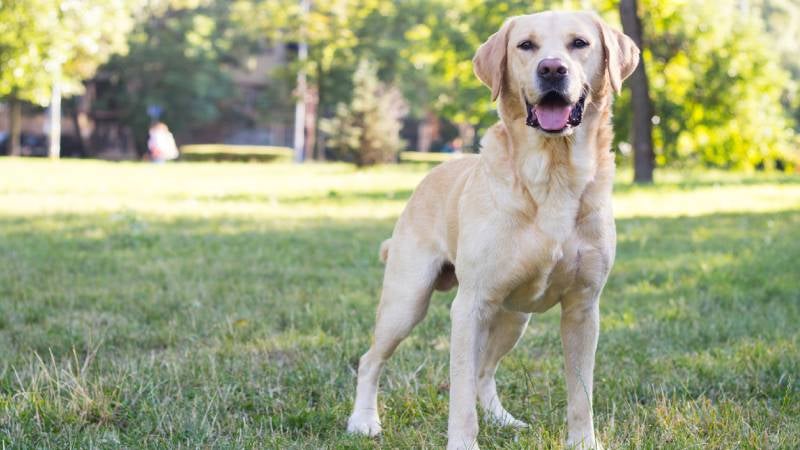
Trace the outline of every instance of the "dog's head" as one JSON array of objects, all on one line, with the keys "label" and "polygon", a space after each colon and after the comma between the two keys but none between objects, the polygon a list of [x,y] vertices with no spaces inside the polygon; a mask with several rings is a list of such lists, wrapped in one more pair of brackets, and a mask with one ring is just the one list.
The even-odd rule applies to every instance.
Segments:
[{"label": "dog's head", "polygon": [[519,116],[524,117],[528,125],[550,136],[570,135],[581,123],[586,102],[593,92],[605,92],[608,85],[618,93],[622,81],[634,71],[639,62],[639,49],[629,37],[611,28],[595,14],[586,12],[546,12],[511,18],[479,48],[473,60],[474,70],[478,78],[492,90],[492,99],[507,98],[524,109]]}]

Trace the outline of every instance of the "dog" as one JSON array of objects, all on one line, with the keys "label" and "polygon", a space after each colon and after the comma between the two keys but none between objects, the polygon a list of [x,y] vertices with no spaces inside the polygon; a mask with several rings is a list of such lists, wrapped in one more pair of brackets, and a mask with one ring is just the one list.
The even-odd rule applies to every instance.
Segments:
[{"label": "dog", "polygon": [[450,378],[448,449],[477,449],[478,421],[476,406],[478,401],[489,418],[510,427],[527,427],[505,410],[497,394],[495,375],[500,359],[514,347],[527,326],[531,315],[561,304],[561,331],[567,391],[567,446],[582,448],[601,448],[594,431],[592,403],[594,361],[599,331],[599,299],[615,257],[616,235],[611,199],[615,167],[612,146],[611,107],[613,96],[639,63],[639,49],[631,39],[608,25],[592,12],[548,12],[512,17],[478,49],[473,60],[475,74],[491,91],[492,101],[497,100],[500,120],[482,138],[480,155],[453,160],[434,168],[421,182],[399,218],[390,239],[381,246],[381,257],[386,266],[372,345],[359,361],[355,405],[347,425],[348,432],[374,436],[382,431],[377,405],[378,378],[385,362],[426,313],[432,291],[459,287],[451,307]]}]

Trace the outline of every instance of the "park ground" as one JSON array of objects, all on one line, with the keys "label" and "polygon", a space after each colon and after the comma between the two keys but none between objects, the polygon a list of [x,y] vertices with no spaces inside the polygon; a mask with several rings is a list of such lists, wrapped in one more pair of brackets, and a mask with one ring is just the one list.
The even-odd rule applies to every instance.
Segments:
[{"label": "park ground", "polygon": [[[380,402],[385,432],[380,438],[351,437],[342,432],[353,398],[356,360],[368,346],[382,275],[376,252],[413,189],[431,166],[421,163],[361,170],[338,164],[175,163],[161,166],[139,163],[0,159],[0,448],[261,448],[290,449],[443,448],[447,436],[449,293],[435,295],[428,316],[387,365]],[[684,174],[661,172],[656,186],[630,187],[623,172],[614,194],[619,238],[617,260],[601,304],[602,317],[594,400],[598,435],[608,448],[800,448],[800,177],[783,175]],[[534,317],[526,335],[503,363],[498,374],[499,393],[510,411],[533,426],[517,433],[483,422],[478,441],[483,449],[558,448],[565,438],[565,397],[557,310]]]}]

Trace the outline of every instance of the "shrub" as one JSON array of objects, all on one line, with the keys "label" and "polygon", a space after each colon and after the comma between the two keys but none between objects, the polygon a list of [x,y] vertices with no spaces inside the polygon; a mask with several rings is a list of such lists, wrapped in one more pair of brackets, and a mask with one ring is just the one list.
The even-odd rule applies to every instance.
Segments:
[{"label": "shrub", "polygon": [[402,124],[401,119],[409,110],[403,98],[397,89],[386,86],[379,81],[375,66],[366,60],[362,60],[353,76],[353,95],[350,104],[338,103],[335,117],[321,120],[320,127],[328,136],[327,145],[336,158],[354,163],[359,166],[371,165],[383,162],[395,161],[404,144],[399,135]]}]

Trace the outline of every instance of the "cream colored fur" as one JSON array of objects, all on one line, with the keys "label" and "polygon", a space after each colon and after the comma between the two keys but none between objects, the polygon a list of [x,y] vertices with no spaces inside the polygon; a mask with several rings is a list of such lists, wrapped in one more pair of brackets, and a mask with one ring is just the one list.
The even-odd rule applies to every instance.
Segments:
[{"label": "cream colored fur", "polygon": [[[567,389],[567,445],[598,449],[592,414],[593,369],[599,329],[599,298],[614,259],[616,238],[611,201],[614,166],[610,112],[612,95],[637,65],[639,51],[629,38],[610,28],[592,13],[549,12],[511,18],[478,49],[474,61],[476,75],[490,88],[499,105],[500,122],[489,129],[481,142],[481,156],[466,157],[438,166],[421,182],[399,219],[390,240],[383,243],[380,253],[386,268],[372,346],[360,360],[355,406],[347,425],[350,432],[375,435],[381,431],[377,402],[378,378],[384,363],[426,313],[432,291],[459,285],[451,310],[450,406],[447,449],[477,449],[478,422],[476,403],[496,422],[515,427],[527,426],[504,409],[498,396],[494,377],[500,359],[515,346],[533,313],[545,311],[557,304],[561,305],[561,329]],[[581,125],[555,136],[525,125],[525,98],[536,99],[541,93],[535,81],[536,66],[544,58],[559,58],[569,67],[569,95],[575,101],[585,85],[590,91]],[[581,50],[569,46],[577,36],[589,41],[589,47]],[[522,51],[517,44],[525,39],[535,42],[535,50]]]}]

